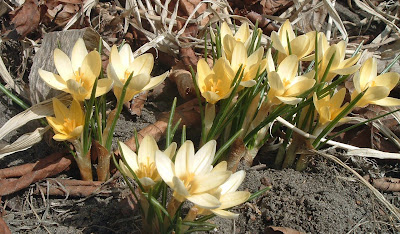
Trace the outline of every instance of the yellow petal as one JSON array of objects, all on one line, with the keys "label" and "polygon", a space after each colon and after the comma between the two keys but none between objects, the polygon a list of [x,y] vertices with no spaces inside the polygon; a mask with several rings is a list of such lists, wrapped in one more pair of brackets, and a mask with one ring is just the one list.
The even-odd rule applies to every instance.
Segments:
[{"label": "yellow petal", "polygon": [[78,71],[81,66],[83,61],[85,57],[88,53],[83,39],[81,38],[79,38],[76,42],[73,48],[71,55],[71,59],[72,67],[74,71]]},{"label": "yellow petal", "polygon": [[284,90],[284,85],[278,73],[274,71],[268,74],[268,82],[272,90],[273,89],[279,91]]},{"label": "yellow petal", "polygon": [[398,73],[392,72],[387,72],[389,73],[385,73],[374,78],[373,81],[375,82],[375,86],[382,86],[386,87],[390,90],[392,90],[396,86],[399,81],[400,76]]},{"label": "yellow petal", "polygon": [[281,78],[291,79],[291,78],[295,77],[297,72],[298,66],[298,59],[296,55],[291,55],[287,57],[280,63],[280,64],[278,68],[278,73]]},{"label": "yellow petal", "polygon": [[193,195],[187,197],[188,200],[192,202],[196,205],[202,208],[209,209],[213,209],[218,208],[221,204],[217,198],[207,193],[201,193],[203,194]]},{"label": "yellow petal", "polygon": [[119,53],[122,65],[124,66],[122,67],[128,68],[129,66],[134,60],[133,54],[131,48],[129,44],[125,43],[120,50]]},{"label": "yellow petal", "polygon": [[178,177],[174,176],[172,182],[173,180],[173,190],[181,196],[186,197],[190,195],[184,183]]},{"label": "yellow petal", "polygon": [[131,173],[127,167],[123,162],[122,160],[119,160],[119,165],[122,171],[122,173],[123,173],[132,179],[136,179],[135,178],[132,173]]},{"label": "yellow petal", "polygon": [[150,75],[146,73],[141,73],[133,77],[132,78],[128,86],[128,90],[129,89],[140,91],[149,83],[150,79]]},{"label": "yellow petal", "polygon": [[377,75],[377,66],[376,61],[375,59],[371,57],[372,58],[367,59],[364,63],[360,69],[360,86],[363,91],[365,89],[367,84],[374,79]]},{"label": "yellow petal", "polygon": [[54,89],[58,90],[62,90],[64,91],[67,87],[65,81],[60,76],[50,72],[40,69],[39,68],[38,72],[43,81],[46,82],[47,85]]},{"label": "yellow petal", "polygon": [[154,58],[152,54],[148,53],[146,53],[134,59],[134,60],[129,66],[128,71],[129,73],[133,72],[134,75],[143,74],[149,75],[150,77],[150,74],[153,68],[154,64]]},{"label": "yellow petal", "polygon": [[205,86],[204,81],[206,78],[207,77],[212,73],[210,68],[206,61],[204,59],[200,59],[197,64],[197,82],[200,89],[201,89],[201,87]]},{"label": "yellow petal", "polygon": [[[117,75],[118,79],[123,80],[125,75],[125,72],[128,67],[125,67],[121,61],[122,59],[119,54],[117,47],[114,45],[111,50],[109,60],[113,68],[116,75]],[[115,79],[112,77],[111,77],[111,78]]]},{"label": "yellow petal", "polygon": [[[262,59],[264,52],[264,51],[263,47],[260,47],[248,57],[246,65],[248,67],[252,67],[254,65],[259,65],[259,64]],[[263,70],[264,69],[260,69],[260,74]],[[267,61],[265,59],[265,65]]]},{"label": "yellow petal", "polygon": [[155,159],[157,170],[162,179],[171,187],[173,186],[172,182],[174,175],[174,165],[169,157],[164,154],[163,152],[159,151],[157,151],[156,154],[156,161]]},{"label": "yellow petal", "polygon": [[90,92],[83,87],[77,82],[76,81],[71,79],[66,82],[67,84],[68,92],[72,94],[73,97],[79,101],[81,101],[85,99],[88,95],[88,92]]},{"label": "yellow petal", "polygon": [[353,66],[340,69],[335,69],[331,70],[331,72],[341,75],[347,75],[355,73],[360,67],[360,65],[355,65]]},{"label": "yellow petal", "polygon": [[212,172],[200,175],[195,176],[194,180],[192,182],[191,193],[202,193],[208,191],[217,187],[221,185],[231,176],[232,172],[230,171],[214,171],[216,172]]},{"label": "yellow petal", "polygon": [[342,106],[346,93],[346,88],[342,88],[331,97],[330,102],[330,106],[334,109],[338,109]]},{"label": "yellow petal", "polygon": [[221,25],[220,34],[221,32],[221,39],[224,39],[225,35],[228,35],[233,36],[232,32],[227,23],[224,21]]},{"label": "yellow petal", "polygon": [[227,169],[227,161],[222,161],[216,165],[212,170],[212,172],[221,171],[226,171]]},{"label": "yellow petal", "polygon": [[151,178],[147,177],[141,177],[143,178],[139,178],[139,180],[144,187],[148,187],[153,186],[156,184],[155,181],[154,182]]},{"label": "yellow petal", "polygon": [[215,140],[211,140],[204,145],[198,150],[194,156],[193,157],[191,153],[188,159],[190,163],[188,169],[188,171],[195,174],[195,175],[199,175],[203,174],[212,170],[212,168],[211,164],[214,158],[216,150],[216,142]]},{"label": "yellow petal", "polygon": [[370,103],[382,106],[399,106],[400,104],[400,99],[398,99],[390,97],[385,97],[387,98],[378,99],[380,100],[373,101]]},{"label": "yellow petal", "polygon": [[188,164],[190,163],[194,163],[188,159],[193,158],[194,154],[194,146],[192,141],[186,141],[179,149],[176,156],[175,163],[175,175],[180,178],[183,178],[188,172]]},{"label": "yellow petal", "polygon": [[117,73],[114,67],[110,62],[107,67],[107,74],[108,78],[112,79],[114,82],[115,86],[121,87],[122,89],[123,85],[123,84],[121,80],[123,78],[125,77],[121,77],[121,79],[120,78]]},{"label": "yellow petal", "polygon": [[233,50],[237,42],[234,38],[234,37],[230,35],[226,35],[223,39],[222,43],[225,54],[227,59],[230,61],[232,57]]},{"label": "yellow petal", "polygon": [[54,51],[54,63],[56,68],[62,79],[66,81],[74,78],[74,71],[73,71],[71,62],[68,56],[62,51],[60,49],[56,48]]},{"label": "yellow petal", "polygon": [[80,126],[76,126],[78,127],[74,128],[72,132],[70,132],[69,137],[69,139],[74,139],[80,137],[81,133],[82,135],[83,130],[83,126],[82,125]]},{"label": "yellow petal", "polygon": [[307,55],[308,49],[310,47],[310,43],[311,43],[309,39],[306,35],[302,35],[302,36],[297,37],[290,42],[291,47],[291,51],[293,55],[295,55],[299,58],[301,58]]},{"label": "yellow petal", "polygon": [[312,88],[315,83],[315,80],[313,79],[304,79],[294,84],[288,88],[284,94],[286,96],[297,96]]},{"label": "yellow petal", "polygon": [[70,105],[70,109],[68,112],[68,116],[69,114],[70,118],[76,121],[77,126],[85,124],[84,123],[84,114],[81,105],[78,101],[74,99],[72,102],[71,107]]},{"label": "yellow petal", "polygon": [[223,184],[220,186],[221,190],[221,194],[225,194],[233,192],[235,192],[242,183],[244,179],[246,174],[244,170],[241,170],[231,175],[227,181]]},{"label": "yellow petal", "polygon": [[275,67],[273,59],[271,53],[271,49],[268,49],[266,56],[267,62],[266,68],[268,73],[272,72],[270,71],[275,71]]},{"label": "yellow petal", "polygon": [[60,120],[65,118],[69,115],[69,111],[67,107],[60,101],[56,98],[53,98],[52,100],[53,104],[53,108],[56,118]]},{"label": "yellow petal", "polygon": [[218,209],[225,209],[233,207],[241,204],[247,201],[250,196],[250,193],[247,191],[236,191],[238,192],[233,192],[222,195],[220,199],[221,205]]},{"label": "yellow petal", "polygon": [[72,138],[68,135],[57,133],[59,134],[55,134],[53,137],[54,140],[57,141],[63,141],[71,139]]},{"label": "yellow petal", "polygon": [[86,86],[92,86],[96,78],[100,75],[101,67],[101,59],[100,55],[97,51],[93,51],[84,57],[81,67],[81,71],[80,71],[83,75],[82,79],[86,82]]},{"label": "yellow petal", "polygon": [[138,153],[138,161],[139,165],[141,164],[145,165],[149,165],[155,162],[155,154],[158,149],[158,146],[154,138],[149,135],[146,135],[143,139],[140,145]]},{"label": "yellow petal", "polygon": [[287,36],[290,42],[291,41],[295,38],[295,35],[289,20],[286,20],[283,25],[282,25],[278,31],[279,35],[279,38],[282,44],[286,47],[287,45]]},{"label": "yellow petal", "polygon": [[[132,171],[136,172],[139,170],[138,157],[135,152],[130,149],[127,145],[122,142],[119,142],[121,149],[122,152],[127,164],[132,170]],[[129,173],[129,170],[128,171]]]},{"label": "yellow petal", "polygon": [[365,86],[361,87],[360,80],[360,73],[358,71],[354,74],[353,79],[353,83],[355,90],[357,93],[361,93],[364,89],[365,90],[366,87]]},{"label": "yellow petal", "polygon": [[284,54],[287,54],[286,49],[283,47],[288,43],[281,42],[281,41],[277,33],[273,31],[271,34],[271,37],[272,45],[275,49]]},{"label": "yellow petal", "polygon": [[229,211],[218,209],[214,209],[212,210],[211,211],[211,212],[220,217],[227,219],[237,219],[239,216],[240,215]]},{"label": "yellow petal", "polygon": [[249,26],[247,22],[243,22],[241,26],[239,28],[234,37],[235,37],[236,40],[241,42],[244,43],[245,43],[247,39],[248,39],[250,35]]},{"label": "yellow petal", "polygon": [[63,122],[64,124],[64,120],[60,121],[53,117],[46,117],[46,119],[49,124],[55,132],[56,133],[61,133],[65,134],[64,127]]},{"label": "yellow petal", "polygon": [[301,98],[289,97],[280,96],[276,96],[276,98],[280,100],[282,102],[289,105],[294,105],[298,104],[301,100]]},{"label": "yellow petal", "polygon": [[151,78],[149,82],[142,90],[149,90],[154,88],[160,84],[165,80],[169,73],[167,72],[166,72],[161,75]]},{"label": "yellow petal", "polygon": [[[246,66],[247,62],[247,51],[243,43],[237,42],[233,50],[231,62],[232,69],[236,72],[237,72],[240,66],[241,65]],[[242,70],[244,68],[243,66]]]},{"label": "yellow petal", "polygon": [[[97,85],[95,96],[96,97],[97,97],[101,96],[107,93],[111,90],[113,82],[113,80],[106,78],[102,78],[104,79],[99,79]],[[90,96],[88,97],[86,97],[86,99],[90,99]],[[91,93],[90,93],[87,95],[91,95]]]}]

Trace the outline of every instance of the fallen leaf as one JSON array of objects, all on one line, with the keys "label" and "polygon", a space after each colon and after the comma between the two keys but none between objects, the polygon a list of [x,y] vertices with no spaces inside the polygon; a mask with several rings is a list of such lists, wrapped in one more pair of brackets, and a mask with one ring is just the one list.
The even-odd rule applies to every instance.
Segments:
[{"label": "fallen leaf", "polygon": [[81,180],[61,179],[48,179],[47,182],[39,185],[37,187],[34,191],[35,194],[40,194],[56,196],[81,197],[87,197],[100,188],[103,182],[99,181],[85,181]]},{"label": "fallen leaf", "polygon": [[42,14],[43,16],[46,10],[47,10],[45,5],[39,5],[38,0],[26,0],[24,4],[20,7],[13,11],[9,13],[12,19],[10,24],[11,29],[5,32],[5,37],[10,39],[19,40],[24,38],[28,34],[33,31],[38,27],[41,20]]},{"label": "fallen leaf", "polygon": [[132,101],[129,109],[131,114],[134,115],[141,116],[141,112],[143,108],[145,103],[147,100],[148,95],[148,91],[146,91],[141,93],[135,97],[134,97]]},{"label": "fallen leaf", "polygon": [[195,97],[195,88],[193,82],[191,73],[187,70],[186,69],[182,62],[178,62],[174,67],[173,65],[171,72],[169,76],[169,79],[175,83],[177,87],[179,93],[182,98],[187,99]]},{"label": "fallen leaf", "polygon": [[11,234],[11,232],[7,225],[1,216],[0,217],[0,233],[7,234]]}]

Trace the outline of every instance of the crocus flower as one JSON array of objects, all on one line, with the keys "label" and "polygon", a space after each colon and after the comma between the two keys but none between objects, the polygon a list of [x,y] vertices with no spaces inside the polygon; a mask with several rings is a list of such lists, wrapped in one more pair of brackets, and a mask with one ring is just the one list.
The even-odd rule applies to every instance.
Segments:
[{"label": "crocus flower", "polygon": [[313,87],[315,83],[314,76],[314,70],[308,73],[301,76],[296,76],[298,67],[298,59],[296,55],[290,55],[283,60],[280,64],[277,71],[272,67],[272,63],[268,62],[268,82],[270,86],[270,89],[268,93],[268,100],[269,105],[277,105],[283,102],[287,104],[294,105],[300,102],[301,98],[296,97]]},{"label": "crocus flower", "polygon": [[209,193],[209,192],[227,181],[231,174],[231,171],[221,170],[212,171],[212,162],[214,158],[216,150],[216,141],[212,140],[203,145],[195,155],[194,146],[191,141],[187,141],[181,146],[176,155],[175,165],[170,158],[160,151],[156,151],[156,166],[159,173],[163,180],[170,188],[174,190],[173,195],[177,201],[182,202],[187,199],[199,207],[207,209],[213,209],[218,208],[221,204],[217,198]]},{"label": "crocus flower", "polygon": [[123,87],[128,78],[132,75],[132,79],[129,84],[123,102],[126,102],[132,99],[134,95],[144,91],[152,89],[159,84],[164,81],[168,74],[168,72],[166,72],[161,75],[152,78],[150,74],[151,74],[154,64],[154,59],[152,54],[146,53],[136,58],[134,58],[131,48],[128,44],[124,44],[119,52],[115,44],[112,48],[110,56],[109,64],[107,68],[107,73],[110,78],[114,80],[114,88],[113,90],[116,97],[118,100],[120,98]]},{"label": "crocus flower", "polygon": [[264,51],[262,47],[259,48],[253,53],[249,56],[247,56],[247,50],[242,42],[237,42],[233,50],[232,57],[230,63],[232,68],[235,74],[239,71],[240,66],[242,66],[243,76],[240,85],[244,87],[250,87],[256,84],[256,82],[254,79],[258,71],[260,75],[266,68],[267,64],[267,59],[263,59]]},{"label": "crocus flower", "polygon": [[[345,97],[346,92],[346,88],[342,88],[331,97],[328,95],[321,99],[317,99],[316,93],[313,94],[313,100],[315,108],[319,115],[319,125],[323,128],[329,123],[333,120],[347,107],[348,103],[342,105]],[[343,118],[342,122],[345,120]]]},{"label": "crocus flower", "polygon": [[[58,48],[54,50],[54,63],[59,75],[40,69],[38,72],[41,78],[51,87],[71,94],[76,100],[80,101],[90,98],[95,79],[99,76],[101,69],[101,61],[100,54],[96,51],[88,52],[85,46],[83,39],[79,38],[72,49],[71,59],[62,51]],[[105,78],[98,80],[96,91],[96,97],[107,93],[111,88],[112,84],[112,80]]]},{"label": "crocus flower", "polygon": [[69,109],[61,102],[57,98],[53,98],[53,106],[55,117],[46,117],[49,124],[53,129],[55,133],[53,137],[54,140],[58,141],[73,140],[79,138],[83,130],[84,122],[84,114],[81,107],[80,103],[74,99]]},{"label": "crocus flower", "polygon": [[197,73],[196,77],[198,86],[202,96],[205,98],[208,103],[214,104],[220,100],[228,97],[232,91],[231,84],[234,78],[234,72],[231,67],[228,61],[224,58],[221,58],[216,61],[212,70],[204,59],[199,59],[197,66]]},{"label": "crocus flower", "polygon": [[400,105],[400,100],[395,98],[389,97],[388,96],[390,92],[397,84],[399,80],[400,76],[398,73],[392,72],[385,73],[377,76],[377,63],[375,58],[369,58],[362,66],[359,72],[356,73],[353,78],[355,91],[352,94],[352,100],[359,94],[367,89],[368,89],[360,100],[360,101],[356,103],[356,106],[363,107],[369,104],[374,104],[384,106],[396,106]]},{"label": "crocus flower", "polygon": [[[315,45],[314,41],[315,35],[314,37],[315,32],[312,32],[296,37],[289,20],[286,20],[284,24],[279,28],[278,32],[272,31],[271,36],[272,46],[279,51],[278,56],[278,63],[280,63],[283,59],[289,55],[295,55],[301,60],[311,53],[314,49]],[[288,40],[290,44],[290,52],[289,47]]]},{"label": "crocus flower", "polygon": [[[356,64],[360,57],[360,53],[348,59],[345,59],[346,41],[340,41],[339,43],[332,45],[324,52],[322,48],[319,52],[324,54],[320,54],[319,58],[323,60],[320,60],[320,62],[318,75],[318,79],[320,82],[328,66],[330,60],[334,54],[334,57],[331,66],[324,82],[329,82],[337,75],[349,75],[355,73],[361,66]],[[324,37],[320,37],[321,39]],[[322,43],[325,44],[327,43]]]},{"label": "crocus flower", "polygon": [[[138,155],[127,146],[124,143],[120,142],[121,149],[125,159],[128,165],[133,171],[136,175],[141,183],[145,188],[153,186],[157,182],[161,179],[156,168],[155,161],[155,155],[157,150],[159,150],[156,142],[152,136],[146,135],[141,142],[138,152]],[[174,141],[164,152],[170,159],[175,153],[177,145]],[[134,177],[131,173],[127,166],[126,166],[121,159],[119,162],[121,168],[125,174],[134,179]]]},{"label": "crocus flower", "polygon": [[[245,178],[245,171],[241,170],[231,175],[227,181],[216,189],[213,193],[219,200],[221,204],[218,208],[214,209],[200,209],[198,214],[207,215],[213,213],[218,216],[225,218],[231,219],[238,218],[239,214],[238,214],[225,210],[241,204],[247,201],[251,194],[247,191],[236,191]],[[226,163],[219,163],[212,171],[219,171],[217,170],[226,171]]]},{"label": "crocus flower", "polygon": [[247,22],[243,22],[235,34],[234,35],[226,22],[223,22],[221,26],[221,30],[220,30],[223,49],[225,54],[226,58],[230,61],[232,57],[233,50],[237,42],[245,43],[244,44],[247,50],[248,46],[249,48],[251,38],[250,33],[249,26]]}]

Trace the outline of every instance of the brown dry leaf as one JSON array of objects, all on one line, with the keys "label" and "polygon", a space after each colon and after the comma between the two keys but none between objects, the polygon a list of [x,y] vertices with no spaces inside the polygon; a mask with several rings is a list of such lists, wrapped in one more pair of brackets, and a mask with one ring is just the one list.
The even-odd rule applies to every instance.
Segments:
[{"label": "brown dry leaf", "polygon": [[11,232],[7,225],[1,216],[0,217],[0,233],[7,234],[11,234]]},{"label": "brown dry leaf", "polygon": [[[180,0],[179,5],[180,3],[180,8],[183,9],[185,15],[188,16],[193,12],[196,6],[200,3],[201,3],[201,0]],[[196,13],[198,15],[202,13],[206,10],[207,6],[204,3]]]},{"label": "brown dry leaf", "polygon": [[288,8],[293,5],[293,1],[283,0],[261,0],[260,3],[261,6],[263,6],[263,14],[268,15],[273,15],[277,13],[278,11],[281,12],[285,11]]},{"label": "brown dry leaf", "polygon": [[[17,179],[0,179],[0,196],[8,195],[21,190],[27,187],[31,184],[38,181],[48,177],[56,175],[61,172],[68,168],[74,160],[71,155],[65,156],[61,153],[55,153],[59,156],[54,160],[55,157],[51,155],[38,161],[31,171],[28,172]],[[27,167],[32,167],[29,163]]]},{"label": "brown dry leaf", "polygon": [[147,91],[140,93],[138,96],[133,99],[129,108],[131,114],[134,115],[141,116],[141,112],[143,108],[145,103],[147,100],[148,95],[148,91]]},{"label": "brown dry leaf", "polygon": [[386,177],[384,178],[380,178],[374,179],[369,177],[371,176],[365,176],[364,178],[373,185],[376,189],[387,192],[400,192],[400,179],[398,178],[390,178]]},{"label": "brown dry leaf", "polygon": [[[230,148],[230,151],[227,157],[228,167],[228,169],[234,172],[236,171],[239,165],[239,163],[245,156],[247,152],[247,150],[244,144],[243,139],[239,138],[235,140]],[[252,163],[253,162],[248,163],[251,165]]]},{"label": "brown dry leaf", "polygon": [[26,0],[24,4],[20,7],[13,11],[9,13],[12,19],[11,22],[11,30],[9,30],[4,33],[5,37],[12,39],[17,40],[24,38],[28,34],[36,29],[39,25],[42,16],[45,12],[47,7],[43,5],[39,5],[39,0]]},{"label": "brown dry leaf", "polygon": [[258,27],[262,29],[264,34],[269,35],[271,35],[272,31],[278,31],[279,27],[270,20],[259,14],[253,11],[250,11],[246,16],[250,21],[254,23],[258,22]]},{"label": "brown dry leaf", "polygon": [[[67,24],[70,19],[80,10],[80,5],[83,3],[80,1],[73,1],[70,3],[65,3],[68,1],[57,1],[58,5],[51,7],[48,6],[49,9],[47,11],[47,17],[58,25],[63,25]],[[79,2],[77,3],[72,3],[74,2]]]},{"label": "brown dry leaf", "polygon": [[192,98],[196,95],[195,92],[195,88],[193,82],[191,73],[187,70],[186,71],[185,67],[182,62],[178,62],[174,67],[173,65],[171,72],[169,76],[169,79],[175,83],[176,83],[177,88],[179,93],[182,98],[187,99]]},{"label": "brown dry leaf", "polygon": [[303,234],[304,232],[297,231],[297,230],[285,227],[281,227],[269,226],[265,229],[265,234]]}]

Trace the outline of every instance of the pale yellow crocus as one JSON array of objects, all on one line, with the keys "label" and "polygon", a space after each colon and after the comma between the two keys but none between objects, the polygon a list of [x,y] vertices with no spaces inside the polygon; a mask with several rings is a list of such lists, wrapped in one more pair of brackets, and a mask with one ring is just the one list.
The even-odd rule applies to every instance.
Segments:
[{"label": "pale yellow crocus", "polygon": [[234,78],[234,72],[229,63],[225,58],[219,58],[214,65],[212,70],[204,59],[199,59],[197,66],[197,71],[196,78],[198,86],[202,96],[205,98],[208,103],[214,104],[220,100],[227,98],[230,94],[232,90],[231,84]]},{"label": "pale yellow crocus", "polygon": [[315,83],[314,76],[314,70],[308,73],[301,76],[297,76],[298,64],[298,59],[296,55],[290,55],[283,60],[280,64],[277,71],[269,61],[267,70],[269,71],[268,76],[268,83],[270,87],[267,97],[268,106],[278,105],[282,103],[294,105],[300,102],[302,98],[298,98],[299,95],[305,92],[313,87]]},{"label": "pale yellow crocus", "polygon": [[232,57],[230,64],[235,74],[239,73],[239,68],[242,66],[243,77],[240,83],[241,86],[246,87],[250,87],[256,84],[255,80],[257,73],[260,74],[266,69],[267,65],[267,59],[263,59],[264,51],[262,47],[259,48],[253,53],[249,56],[247,56],[247,50],[242,42],[237,42],[233,50]]},{"label": "pale yellow crocus", "polygon": [[158,172],[165,183],[174,191],[173,195],[176,200],[182,202],[187,199],[199,207],[207,209],[214,209],[219,207],[222,203],[216,197],[210,194],[211,191],[226,182],[231,175],[231,171],[221,170],[213,170],[212,163],[213,162],[216,150],[216,140],[211,140],[201,147],[197,153],[195,153],[194,146],[191,141],[186,141],[179,149],[176,156],[175,163],[172,162],[170,158],[160,151],[156,151],[156,165]]},{"label": "pale yellow crocus", "polygon": [[[278,64],[285,58],[290,55],[295,55],[301,60],[306,57],[314,50],[315,46],[314,40],[315,36],[315,32],[311,32],[304,35],[298,36],[296,37],[289,20],[286,20],[277,32],[273,31],[271,35],[272,46],[278,51]],[[290,50],[288,49],[290,45]],[[305,60],[310,60],[309,58]]]},{"label": "pale yellow crocus", "polygon": [[[40,69],[38,72],[41,78],[51,87],[71,94],[76,100],[80,101],[90,98],[95,79],[99,76],[101,69],[101,60],[100,55],[96,50],[88,53],[84,41],[80,37],[75,44],[72,51],[71,59],[62,51],[58,48],[54,50],[54,63],[59,75]],[[112,88],[112,80],[105,78],[98,80],[95,96],[97,97],[106,93]]]},{"label": "pale yellow crocus", "polygon": [[[204,209],[200,208],[198,214],[207,215],[212,213],[223,218],[232,219],[238,218],[239,214],[228,211],[227,209],[237,206],[245,202],[249,199],[250,195],[249,191],[237,191],[238,188],[242,183],[245,177],[245,171],[241,170],[231,175],[227,181],[223,184],[213,191],[214,196],[218,197],[221,204],[218,208],[214,209]],[[226,171],[227,164],[224,160],[216,166],[212,171]]]},{"label": "pale yellow crocus", "polygon": [[[128,165],[138,178],[140,182],[145,188],[145,189],[154,186],[161,179],[156,168],[155,161],[155,155],[157,150],[159,150],[157,143],[152,136],[146,135],[141,142],[139,147],[138,154],[131,150],[128,146],[121,142],[120,143],[122,153],[126,161],[127,165],[121,160],[119,162],[121,168],[123,172],[131,178],[135,179],[130,171],[127,166]],[[175,153],[177,146],[174,141],[163,153],[171,159]]]},{"label": "pale yellow crocus", "polygon": [[363,96],[356,104],[356,106],[363,107],[369,104],[374,104],[384,106],[396,106],[400,105],[400,100],[395,98],[389,97],[390,91],[398,84],[400,76],[398,73],[392,72],[385,73],[377,76],[377,62],[375,58],[369,58],[365,62],[360,69],[360,71],[355,74],[353,79],[355,91],[352,94],[352,100],[359,94],[364,91],[367,90]]},{"label": "pale yellow crocus", "polygon": [[69,109],[60,101],[56,98],[53,98],[53,106],[55,117],[46,117],[49,124],[53,129],[55,133],[53,139],[57,141],[74,140],[80,137],[83,130],[84,122],[84,114],[80,104],[77,100],[73,100]]},{"label": "pale yellow crocus", "polygon": [[[331,97],[328,95],[323,98],[319,99],[317,97],[316,93],[313,94],[313,100],[315,108],[319,115],[319,121],[317,129],[321,129],[319,130],[314,131],[318,133],[328,124],[332,121],[347,107],[348,103],[342,105],[346,94],[346,89],[342,88]],[[346,118],[344,118],[339,122],[343,122],[346,121]]]},{"label": "pale yellow crocus", "polygon": [[236,44],[236,42],[240,42],[244,44],[246,48],[246,54],[247,52],[247,48],[249,47],[251,39],[251,34],[249,29],[249,25],[247,22],[243,22],[234,35],[230,28],[226,22],[223,22],[220,29],[222,44],[224,54],[229,61],[231,60],[233,52],[233,50]]},{"label": "pale yellow crocus", "polygon": [[112,47],[107,71],[108,77],[114,80],[114,93],[117,99],[119,99],[121,95],[123,87],[128,78],[132,75],[132,78],[127,88],[126,94],[123,102],[130,101],[133,97],[135,95],[143,91],[152,89],[164,81],[168,74],[168,72],[166,72],[161,75],[152,78],[150,74],[151,74],[154,64],[154,58],[152,54],[146,53],[136,58],[134,58],[131,48],[128,44],[124,44],[119,52],[115,45]]},{"label": "pale yellow crocus", "polygon": [[[361,66],[356,64],[360,57],[360,53],[350,58],[345,59],[345,54],[347,43],[344,41],[340,41],[339,43],[332,45],[327,49],[324,52],[322,47],[319,57],[320,64],[318,68],[319,72],[318,73],[318,80],[321,81],[332,57],[334,55],[333,62],[332,60],[331,66],[327,75],[324,82],[329,82],[337,75],[349,75],[355,73]],[[321,42],[322,44],[326,44],[325,42]],[[320,37],[321,39],[324,37]]]}]

